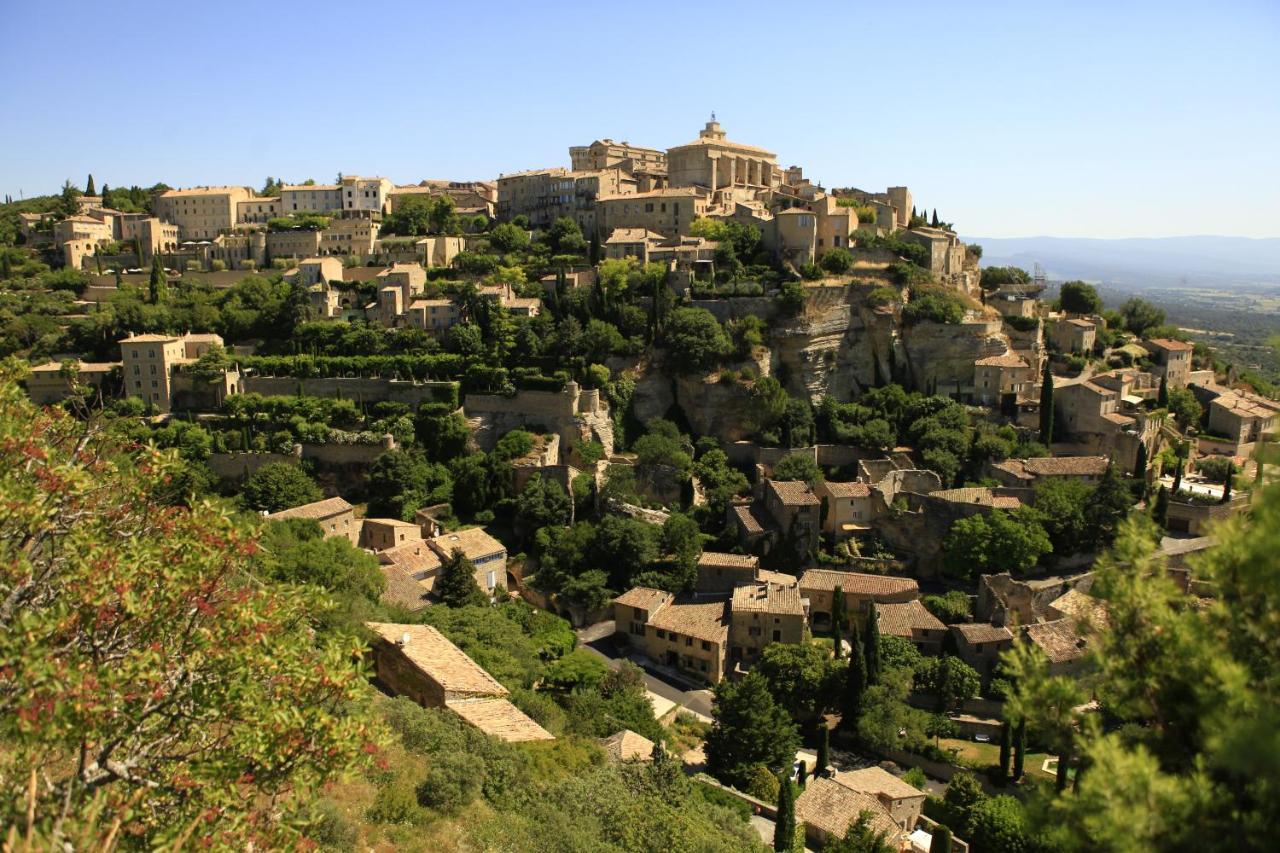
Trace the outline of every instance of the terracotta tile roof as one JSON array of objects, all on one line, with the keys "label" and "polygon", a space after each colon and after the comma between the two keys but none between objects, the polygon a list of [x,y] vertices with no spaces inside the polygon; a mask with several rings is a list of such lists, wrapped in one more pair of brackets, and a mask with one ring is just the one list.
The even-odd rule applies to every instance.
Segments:
[{"label": "terracotta tile roof", "polygon": [[733,511],[744,531],[749,535],[757,535],[764,532],[764,528],[763,521],[755,509],[754,505],[740,505],[733,507]]},{"label": "terracotta tile roof", "polygon": [[1104,629],[1109,626],[1109,614],[1106,602],[1073,588],[1049,604],[1050,609],[1060,614],[1062,618],[1071,620],[1080,630],[1087,632],[1091,630]]},{"label": "terracotta tile roof", "polygon": [[764,583],[738,585],[732,592],[731,607],[732,613],[745,612],[752,612],[782,615],[804,615],[804,610],[798,586],[784,586]]},{"label": "terracotta tile roof", "polygon": [[988,623],[963,623],[951,626],[952,632],[959,635],[967,644],[992,643],[1012,640],[1013,636],[1008,628]]},{"label": "terracotta tile roof", "polygon": [[699,639],[723,643],[727,637],[726,602],[722,600],[707,602],[672,603],[661,609],[654,615],[651,611],[648,624],[656,628]]},{"label": "terracotta tile roof", "polygon": [[807,482],[801,481],[790,481],[768,480],[768,486],[785,506],[795,506],[816,505],[820,504],[819,499],[812,492]]},{"label": "terracotta tile roof", "polygon": [[1170,339],[1161,338],[1145,341],[1143,345],[1167,351],[1193,351],[1195,346],[1191,343]]},{"label": "terracotta tile roof", "polygon": [[367,526],[394,528],[406,527],[415,528],[421,526],[414,522],[407,522],[399,519],[389,518],[364,518],[363,523]]},{"label": "terracotta tile roof", "polygon": [[704,137],[700,137],[685,144],[673,147],[669,151],[693,147],[720,147],[759,154],[772,158],[776,158],[775,153],[761,147],[735,142],[729,140]]},{"label": "terracotta tile roof", "polygon": [[1011,353],[1007,353],[1002,355],[987,357],[975,360],[974,364],[977,366],[986,366],[1016,368],[1028,368],[1027,363],[1020,357]]},{"label": "terracotta tile roof", "polygon": [[[459,692],[493,696],[505,696],[509,691],[433,626],[368,622],[366,626],[400,651],[409,662],[448,692]],[[400,645],[406,634],[409,642]]]},{"label": "terracotta tile roof", "polygon": [[871,484],[863,482],[838,482],[826,481],[824,485],[827,492],[832,498],[861,498],[870,496]]},{"label": "terracotta tile roof", "polygon": [[[77,373],[103,373],[110,372],[113,368],[121,366],[121,362],[112,362],[100,363],[73,361],[73,366]],[[63,363],[58,361],[51,361],[43,364],[30,367],[31,373],[60,373],[63,367]]]},{"label": "terracotta tile roof", "polygon": [[634,587],[614,599],[614,603],[647,611],[652,619],[655,612],[673,599],[672,593],[666,591],[645,587]]},{"label": "terracotta tile roof", "polygon": [[1021,480],[1025,480],[1029,481],[1034,478],[1026,469],[1025,460],[1013,459],[1007,459],[1003,461],[992,463],[990,467],[1004,472]]},{"label": "terracotta tile roof", "polygon": [[1118,413],[1105,413],[1101,415],[1102,418],[1112,423],[1123,426],[1131,424],[1135,422],[1135,419]]},{"label": "terracotta tile roof", "polygon": [[1019,503],[1016,498],[998,498],[990,488],[982,487],[961,488],[941,490],[930,493],[929,497],[955,503],[963,503],[983,506],[1002,507],[1016,507]]},{"label": "terracotta tile roof", "polygon": [[757,580],[761,582],[768,582],[778,586],[798,586],[799,580],[795,575],[762,569],[757,572]]},{"label": "terracotta tile roof", "polygon": [[132,335],[120,341],[120,343],[139,343],[162,342],[170,342],[180,339],[176,336],[153,334],[140,334],[138,335]]},{"label": "terracotta tile roof", "polygon": [[173,189],[167,190],[160,194],[160,198],[168,198],[186,196],[209,195],[224,195],[229,193],[246,192],[246,188],[239,186],[223,186],[221,187],[199,187],[187,189]]},{"label": "terracotta tile roof", "polygon": [[888,838],[895,841],[901,838],[903,832],[876,797],[854,790],[830,777],[819,777],[811,779],[795,802],[796,819],[821,830],[829,836],[841,839],[864,812],[870,812],[869,825],[874,831],[885,833]]},{"label": "terracotta tile roof", "polygon": [[1091,321],[1078,318],[1073,318],[1066,321],[1068,323],[1083,329],[1096,329],[1096,324]]},{"label": "terracotta tile roof", "polygon": [[1081,658],[1085,653],[1085,641],[1077,632],[1070,619],[1061,619],[1053,621],[1025,626],[1024,632],[1028,639],[1041,649],[1052,663],[1064,663]]},{"label": "terracotta tile roof", "polygon": [[427,544],[424,540],[413,540],[382,551],[377,555],[381,563],[396,566],[416,577],[417,580],[424,580],[419,575],[431,574],[439,571],[442,565],[440,558]]},{"label": "terracotta tile roof", "polygon": [[522,742],[544,740],[553,740],[554,736],[526,715],[508,700],[501,698],[474,698],[449,701],[445,706],[464,720],[482,732],[508,742]]},{"label": "terracotta tile roof", "polygon": [[1253,417],[1270,418],[1280,411],[1280,403],[1266,399],[1256,395],[1241,391],[1232,391],[1217,397],[1210,401],[1210,407],[1218,407],[1242,417]]},{"label": "terracotta tile roof", "polygon": [[904,603],[884,603],[876,605],[880,632],[911,639],[915,630],[926,630],[943,631],[947,628],[939,619],[927,610],[919,600],[914,600]]},{"label": "terracotta tile roof", "polygon": [[271,520],[282,520],[295,518],[314,519],[322,519],[353,510],[351,505],[339,496],[279,511],[266,516]]},{"label": "terracotta tile roof", "polygon": [[842,771],[834,774],[835,780],[851,789],[876,796],[883,795],[896,800],[900,799],[923,798],[927,796],[927,792],[916,788],[900,778],[878,766],[873,766],[852,771]]},{"label": "terracotta tile roof", "polygon": [[992,501],[993,508],[1008,510],[1013,510],[1021,507],[1021,502],[1019,498],[1011,496],[993,496]]},{"label": "terracotta tile roof", "polygon": [[809,569],[804,572],[800,579],[800,588],[827,591],[834,591],[835,586],[841,586],[844,592],[866,596],[891,595],[913,592],[918,593],[918,582],[914,579],[871,574],[818,569]]},{"label": "terracotta tile roof", "polygon": [[336,184],[329,185],[311,184],[306,184],[302,185],[281,185],[281,191],[299,192],[300,191],[324,191],[335,192],[340,190],[340,186]]},{"label": "terracotta tile roof", "polygon": [[757,569],[759,565],[759,558],[753,555],[743,555],[720,552],[703,551],[696,565],[700,567],[739,568]]},{"label": "terracotta tile roof", "polygon": [[480,527],[444,533],[428,541],[432,548],[444,559],[449,557],[454,549],[460,549],[468,559],[473,561],[505,551],[505,546]]},{"label": "terracotta tile roof", "polygon": [[662,240],[662,236],[643,228],[614,228],[605,242],[606,244],[621,243],[638,243]]},{"label": "terracotta tile roof", "polygon": [[411,611],[420,609],[428,605],[428,595],[434,585],[435,577],[433,576],[430,584],[415,580],[407,569],[397,564],[380,564],[379,569],[386,581],[386,585],[381,597],[381,601],[402,607]]},{"label": "terracotta tile roof", "polygon": [[1034,476],[1095,476],[1104,474],[1110,460],[1105,456],[1068,456],[1064,457],[1053,457],[1031,458],[1023,461],[1027,472]]},{"label": "terracotta tile roof", "polygon": [[625,729],[609,737],[601,739],[601,744],[608,756],[617,761],[650,761],[655,744],[647,738],[628,729]]}]

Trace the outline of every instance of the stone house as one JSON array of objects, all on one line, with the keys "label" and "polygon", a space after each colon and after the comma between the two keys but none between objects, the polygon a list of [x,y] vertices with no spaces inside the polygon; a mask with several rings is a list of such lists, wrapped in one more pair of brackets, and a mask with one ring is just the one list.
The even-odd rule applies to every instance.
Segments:
[{"label": "stone house", "polygon": [[1001,355],[985,357],[974,361],[974,402],[983,405],[994,405],[1003,403],[1006,397],[1010,397],[1014,400],[1028,395],[1033,387],[1036,379],[1029,365],[1019,356],[1012,353],[1006,353]]},{"label": "stone house", "polygon": [[87,386],[96,393],[103,393],[109,377],[122,366],[119,362],[93,363],[77,361],[67,363],[52,361],[31,367],[25,383],[29,397],[36,405],[49,405],[66,399],[72,394],[73,384]]},{"label": "stone house", "polygon": [[871,484],[864,482],[836,482],[824,480],[815,487],[814,492],[821,502],[822,530],[840,539],[861,535],[870,531],[874,510]]},{"label": "stone house", "polygon": [[236,223],[240,203],[255,197],[249,188],[224,186],[166,190],[154,198],[154,215],[163,221],[177,226],[182,240],[211,240],[223,232],[232,230]]},{"label": "stone house", "polygon": [[498,587],[508,588],[512,586],[507,575],[507,561],[508,555],[505,545],[482,529],[477,527],[440,534],[428,540],[428,544],[442,560],[448,560],[454,550],[459,550],[475,566],[477,582],[481,589],[492,595]]},{"label": "stone house", "polygon": [[376,552],[423,539],[421,527],[415,523],[387,518],[365,518],[363,522],[362,537],[364,547]]},{"label": "stone house", "polygon": [[571,167],[574,171],[584,171],[620,168],[630,173],[638,171],[660,172],[666,170],[666,153],[662,150],[633,145],[625,141],[619,142],[607,138],[600,140],[596,140],[585,146],[573,146],[569,148]]},{"label": "stone house", "polygon": [[1154,372],[1166,379],[1169,388],[1184,387],[1188,384],[1194,345],[1187,342],[1162,338],[1144,341],[1142,345],[1150,353],[1155,363]]},{"label": "stone house", "polygon": [[847,613],[861,628],[873,604],[904,603],[917,599],[919,595],[919,587],[916,579],[821,569],[807,569],[799,579],[800,596],[809,601],[810,616],[816,628],[824,629],[829,627],[835,587],[841,586]]},{"label": "stone house", "polygon": [[853,790],[875,797],[902,831],[908,833],[914,829],[922,813],[927,793],[913,786],[879,766],[873,766],[857,770],[836,772],[831,778]]},{"label": "stone house", "polygon": [[595,200],[598,234],[606,235],[623,228],[644,230],[670,237],[687,235],[694,220],[706,214],[708,210],[708,201],[704,190],[697,187],[656,189],[645,193],[633,193],[602,195]]},{"label": "stone house", "polygon": [[344,537],[353,545],[359,545],[361,525],[357,523],[352,505],[339,496],[319,501],[279,511],[266,516],[269,521],[284,520],[297,518],[314,520],[320,525],[324,537]]},{"label": "stone house", "polygon": [[1088,642],[1085,636],[1080,633],[1071,619],[1064,618],[1056,620],[1027,625],[1022,628],[1024,637],[1043,652],[1048,661],[1048,670],[1051,675],[1068,675],[1077,673],[1083,668]]},{"label": "stone house", "polygon": [[1097,326],[1093,321],[1080,318],[1058,319],[1052,326],[1050,340],[1059,351],[1071,354],[1086,354],[1091,353],[1096,340]]},{"label": "stone house", "polygon": [[772,643],[798,644],[804,641],[806,614],[799,588],[796,584],[777,584],[767,581],[738,586],[733,590],[730,603],[729,660],[735,665],[749,666],[757,660],[764,647]]},{"label": "stone house", "polygon": [[[215,334],[189,334],[174,336],[150,334],[134,335],[120,341],[125,396],[147,400],[156,412],[167,414],[173,407],[179,369],[196,360],[214,346],[223,346],[223,339]],[[228,379],[216,392],[219,398],[237,391],[238,373],[227,373]]]},{"label": "stone house", "polygon": [[614,617],[617,632],[653,660],[711,684],[719,682],[724,676],[729,629],[728,616],[728,602],[722,598],[712,601],[677,603],[672,593],[645,587],[635,587],[614,600]]},{"label": "stone house", "polygon": [[1280,412],[1280,403],[1249,392],[1224,389],[1224,393],[1219,394],[1210,400],[1208,406],[1208,430],[1211,434],[1227,438],[1234,446],[1234,455],[1245,455],[1252,451],[1252,445],[1268,433],[1274,432]]},{"label": "stone house", "polygon": [[331,281],[341,281],[343,277],[343,264],[337,257],[311,257],[299,262],[297,266],[297,280],[302,286],[309,287],[316,284],[327,284]]},{"label": "stone house", "polygon": [[921,653],[927,655],[940,654],[947,632],[947,626],[936,617],[917,599],[903,603],[889,603],[877,604],[878,627],[881,634],[901,637],[912,642]]},{"label": "stone house", "polygon": [[763,490],[763,503],[764,509],[781,538],[794,537],[796,546],[806,553],[817,547],[820,530],[820,501],[806,482],[800,481],[767,480]]},{"label": "stone house", "polygon": [[737,586],[755,583],[759,569],[759,560],[757,556],[705,551],[700,555],[697,565],[698,575],[695,588],[698,593],[731,593]]},{"label": "stone house", "polygon": [[370,650],[376,676],[392,693],[406,696],[426,708],[445,708],[485,733],[509,742],[555,739],[552,735],[514,706],[507,698],[509,691],[433,626],[369,622],[365,625],[374,635]]},{"label": "stone house", "polygon": [[1008,628],[998,625],[974,622],[950,626],[951,635],[955,642],[957,656],[980,674],[984,686],[988,684],[1002,653],[1013,645],[1013,635]]},{"label": "stone house", "polygon": [[1012,488],[1033,488],[1040,483],[1050,479],[1077,479],[1090,483],[1098,481],[1105,472],[1109,461],[1108,457],[1092,455],[1017,459],[1008,459],[1001,462],[990,462],[987,466],[989,475],[997,480],[1004,486]]},{"label": "stone house", "polygon": [[795,800],[795,819],[804,825],[807,846],[820,850],[829,840],[843,838],[864,813],[868,815],[870,827],[874,832],[882,834],[893,849],[901,849],[907,834],[877,797],[855,789],[841,781],[841,772],[825,777],[813,777]]},{"label": "stone house", "polygon": [[409,326],[439,335],[443,335],[461,320],[461,312],[457,304],[448,299],[438,298],[436,299],[415,299],[409,305],[406,314]]}]

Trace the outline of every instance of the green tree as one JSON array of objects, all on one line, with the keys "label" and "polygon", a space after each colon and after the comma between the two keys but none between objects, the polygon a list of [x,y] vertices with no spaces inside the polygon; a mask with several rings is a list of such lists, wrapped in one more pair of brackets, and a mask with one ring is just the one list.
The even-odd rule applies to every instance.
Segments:
[{"label": "green tree", "polygon": [[554,480],[544,480],[540,474],[534,474],[516,500],[517,515],[530,531],[551,525],[565,525],[569,523],[572,509],[570,499],[558,482]]},{"label": "green tree", "polygon": [[529,243],[527,232],[512,223],[504,223],[495,226],[489,235],[490,244],[500,252],[515,252],[526,248]]},{"label": "green tree", "polygon": [[664,336],[665,344],[677,370],[684,372],[696,372],[710,368],[732,352],[732,343],[721,325],[710,312],[700,308],[678,308],[671,313]]},{"label": "green tree", "polygon": [[1169,402],[1169,390],[1167,376],[1162,373],[1158,391],[1157,406],[1161,408],[1168,408]]},{"label": "green tree", "polygon": [[1053,442],[1054,422],[1053,376],[1050,363],[1046,358],[1041,376],[1042,384],[1040,399],[1039,426],[1039,442],[1049,448]]},{"label": "green tree", "polygon": [[153,261],[150,273],[148,288],[149,299],[152,304],[164,304],[168,302],[168,295],[167,279],[158,254],[153,257]]},{"label": "green tree", "polygon": [[862,711],[869,680],[866,656],[858,636],[855,631],[851,636],[851,650],[846,667],[840,706],[842,715],[841,727],[850,731],[856,730]]},{"label": "green tree", "polygon": [[790,769],[799,741],[797,730],[786,710],[775,703],[762,676],[753,672],[738,681],[722,681],[715,689],[715,700],[712,713],[713,724],[704,742],[709,771],[719,779],[734,786],[745,787],[754,769],[761,766],[776,774]]},{"label": "green tree", "polygon": [[855,821],[848,828],[844,836],[838,839],[832,838],[823,847],[824,853],[893,853],[896,849],[883,831],[876,831],[871,825],[872,815],[869,809],[860,813]]},{"label": "green tree", "polygon": [[838,275],[847,273],[853,266],[853,257],[845,248],[837,247],[825,253],[820,260],[820,264],[825,271]]},{"label": "green tree", "polygon": [[873,600],[870,605],[862,639],[863,651],[866,663],[866,677],[868,685],[878,684],[881,676],[881,670],[880,635],[878,619],[878,608]]},{"label": "green tree", "polygon": [[806,723],[815,719],[826,710],[827,699],[831,694],[830,687],[838,672],[832,660],[821,647],[810,644],[771,643],[766,646],[753,670],[764,678],[776,703],[787,710],[797,722]]},{"label": "green tree", "polygon": [[1017,781],[1024,776],[1024,766],[1027,748],[1026,731],[1026,719],[1019,719],[1015,730],[1014,751],[1012,774],[1012,780]]},{"label": "green tree", "polygon": [[951,590],[943,595],[932,594],[924,596],[921,601],[926,609],[947,625],[968,621],[971,611],[971,607],[968,595],[961,590]]},{"label": "green tree", "polygon": [[1008,284],[1029,284],[1032,280],[1031,275],[1026,271],[1020,268],[1010,266],[1006,267],[992,266],[983,269],[981,273],[981,287],[985,290],[996,290]]},{"label": "green tree", "polygon": [[1186,388],[1172,388],[1167,391],[1167,405],[1177,424],[1182,429],[1198,424],[1202,418],[1203,410],[1193,392]]},{"label": "green tree", "polygon": [[1106,547],[1114,540],[1120,524],[1129,513],[1134,504],[1133,495],[1115,463],[1110,461],[1102,478],[1094,490],[1085,514],[1086,522],[1085,539],[1096,548]]},{"label": "green tree", "polygon": [[985,514],[976,515],[956,521],[944,542],[944,562],[949,571],[959,577],[975,577],[979,574],[1003,571],[1024,572],[1036,565],[1040,558],[1052,549],[1051,542],[1035,511],[1024,506],[1012,511],[997,509]]},{"label": "green tree", "polygon": [[448,462],[465,454],[470,440],[470,433],[465,420],[460,413],[453,411],[446,404],[432,403],[425,403],[420,405],[415,416],[415,433],[429,460],[436,462]]},{"label": "green tree", "polygon": [[1102,309],[1103,303],[1094,286],[1082,281],[1076,280],[1064,283],[1060,289],[1060,300],[1062,309],[1070,313],[1079,314],[1098,314]]},{"label": "green tree", "polygon": [[1162,484],[1157,492],[1152,511],[1152,518],[1155,524],[1162,530],[1166,529],[1168,524],[1169,494],[1167,488]]},{"label": "green tree", "polygon": [[819,739],[816,756],[814,771],[814,776],[825,776],[829,767],[830,731],[824,720],[819,726]]},{"label": "green tree", "polygon": [[1066,556],[1077,552],[1087,545],[1086,532],[1087,527],[1086,514],[1095,488],[1078,479],[1061,477],[1044,479],[1035,488],[1035,510],[1052,546],[1052,553],[1058,556]]},{"label": "green tree", "polygon": [[938,825],[933,832],[930,849],[930,853],[952,853],[952,834],[950,829],[944,825]]},{"label": "green tree", "polygon": [[180,837],[202,846],[253,836],[267,849],[288,849],[299,845],[314,791],[329,780],[362,767],[364,750],[377,751],[379,736],[356,706],[368,687],[353,654],[360,646],[351,636],[316,633],[307,628],[332,605],[318,589],[282,587],[264,578],[255,520],[203,502],[184,509],[155,501],[182,466],[177,453],[119,441],[96,420],[82,421],[54,408],[34,408],[11,372],[0,380],[0,494],[6,495],[5,534],[0,540],[0,658],[6,662],[0,702],[0,822],[59,848],[78,836],[107,844],[107,827],[127,825],[128,847],[181,847]]},{"label": "green tree", "polygon": [[845,611],[846,603],[842,585],[837,584],[833,591],[831,619],[832,642],[833,646],[833,658],[839,660],[843,654],[843,633],[846,623],[846,616]]},{"label": "green tree", "polygon": [[1003,795],[984,799],[975,804],[969,815],[968,831],[970,841],[976,851],[999,851],[1003,853],[1031,853],[1036,849],[1022,804],[1014,797]]},{"label": "green tree", "polygon": [[824,477],[821,469],[817,464],[812,455],[802,452],[790,453],[781,459],[773,466],[772,479],[783,481],[803,481],[815,486],[823,481]]},{"label": "green tree", "polygon": [[794,788],[789,775],[784,775],[780,780],[779,791],[773,841],[773,850],[778,851],[792,851],[796,830],[795,803],[795,795]]},{"label": "green tree", "polygon": [[1004,720],[1001,725],[1001,734],[999,758],[1000,776],[1001,785],[1009,779],[1011,766],[1012,748],[1012,730],[1008,720]]},{"label": "green tree", "polygon": [[247,479],[241,491],[241,498],[248,508],[267,512],[274,512],[320,500],[324,495],[314,481],[297,465],[282,462],[265,465]]},{"label": "green tree", "polygon": [[481,588],[475,578],[476,568],[461,550],[454,548],[446,559],[442,561],[440,572],[434,587],[434,593],[443,603],[451,607],[460,607],[489,604],[489,597]]},{"label": "green tree", "polygon": [[915,670],[913,682],[917,689],[933,694],[937,697],[940,711],[949,711],[957,708],[965,701],[977,696],[981,680],[979,674],[970,666],[958,658],[950,655],[925,658]]},{"label": "green tree", "polygon": [[1145,480],[1147,470],[1149,462],[1149,456],[1146,444],[1141,443],[1136,454],[1136,458],[1133,475],[1137,479]]},{"label": "green tree", "polygon": [[1123,317],[1126,329],[1141,338],[1147,330],[1164,325],[1165,319],[1165,312],[1146,300],[1134,297],[1122,304],[1119,311]]}]

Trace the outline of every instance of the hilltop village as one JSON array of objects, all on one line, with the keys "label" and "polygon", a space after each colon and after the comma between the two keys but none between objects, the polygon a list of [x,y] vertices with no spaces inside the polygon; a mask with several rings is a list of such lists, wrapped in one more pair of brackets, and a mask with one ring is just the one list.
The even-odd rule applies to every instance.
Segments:
[{"label": "hilltop village", "polygon": [[[474,181],[353,177],[249,187],[87,187],[5,206],[0,223],[0,345],[27,398],[132,447],[158,447],[174,470],[148,499],[193,510],[210,502],[246,520],[277,581],[319,590],[338,604],[309,613],[319,634],[355,635],[397,744],[378,781],[326,803],[326,846],[439,844],[417,827],[462,826],[477,837],[534,850],[534,806],[504,801],[515,785],[562,784],[592,768],[593,790],[556,795],[570,812],[612,814],[595,799],[626,784],[683,836],[652,849],[1003,850],[1060,849],[1022,810],[1031,797],[1061,795],[1088,773],[1073,736],[1101,719],[1099,675],[1116,619],[1130,619],[1100,558],[1116,541],[1143,538],[1172,609],[1212,612],[1220,589],[1195,568],[1215,546],[1215,526],[1249,513],[1267,478],[1265,446],[1280,410],[1141,300],[1107,307],[1087,282],[1050,283],[1016,267],[981,267],[982,253],[902,185],[874,191],[819,186],[765,148],[730,140],[714,116],[692,141],[661,150],[605,139],[570,148],[564,164]],[[1063,708],[1027,698],[1032,672],[1076,687]],[[630,849],[603,824],[582,835]],[[1104,709],[1134,722],[1149,710]],[[486,814],[517,814],[497,830]]]}]

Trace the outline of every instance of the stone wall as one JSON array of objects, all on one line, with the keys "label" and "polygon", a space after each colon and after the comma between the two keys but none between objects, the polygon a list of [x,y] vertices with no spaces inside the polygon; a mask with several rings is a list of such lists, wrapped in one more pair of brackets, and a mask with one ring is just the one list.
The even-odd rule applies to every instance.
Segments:
[{"label": "stone wall", "polygon": [[304,378],[249,375],[243,378],[242,386],[245,393],[257,393],[266,396],[294,396],[299,394],[318,397],[333,397],[361,402],[373,402],[390,401],[415,406],[423,402],[451,400],[451,391],[457,387],[457,383],[445,381],[420,382],[366,377],[320,377]]},{"label": "stone wall", "polygon": [[778,312],[777,303],[772,297],[759,296],[755,297],[746,296],[717,299],[695,299],[690,302],[692,307],[705,309],[715,316],[718,321],[722,323],[752,315],[760,317],[766,324],[770,324]]}]

